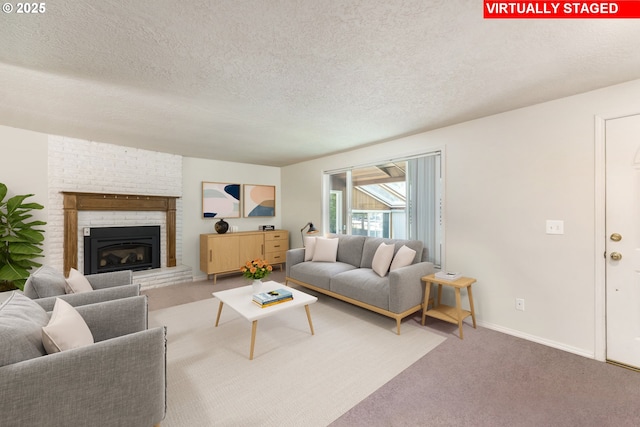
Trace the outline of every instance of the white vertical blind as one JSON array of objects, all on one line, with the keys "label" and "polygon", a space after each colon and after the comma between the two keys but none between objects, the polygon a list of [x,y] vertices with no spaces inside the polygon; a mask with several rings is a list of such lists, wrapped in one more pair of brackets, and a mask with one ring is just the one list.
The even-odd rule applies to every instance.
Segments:
[{"label": "white vertical blind", "polygon": [[429,262],[440,265],[440,244],[439,240],[440,214],[439,186],[440,182],[440,153],[408,160],[407,175],[408,192],[407,202],[409,239],[422,240],[428,251]]}]

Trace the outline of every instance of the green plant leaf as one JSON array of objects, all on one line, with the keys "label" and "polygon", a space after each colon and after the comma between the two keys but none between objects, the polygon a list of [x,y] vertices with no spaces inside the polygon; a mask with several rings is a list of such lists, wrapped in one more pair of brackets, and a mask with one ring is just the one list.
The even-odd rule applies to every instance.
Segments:
[{"label": "green plant leaf", "polygon": [[19,266],[12,264],[6,264],[0,268],[0,280],[14,281],[18,280],[22,278],[27,278],[29,275],[29,271]]},{"label": "green plant leaf", "polygon": [[1,238],[0,241],[5,242],[24,242],[24,239],[18,236],[12,235],[8,235]]},{"label": "green plant leaf", "polygon": [[6,185],[2,183],[0,183],[0,201],[3,201],[6,196],[8,190]]},{"label": "green plant leaf", "polygon": [[[25,223],[25,226],[32,227],[44,225],[48,224],[44,221],[36,220],[37,221],[28,222],[30,223]],[[42,232],[44,232],[43,230]]]},{"label": "green plant leaf", "polygon": [[15,230],[15,235],[20,238],[25,242],[36,243],[42,242],[44,239],[44,234],[36,230],[29,229],[25,229]]},{"label": "green plant leaf", "polygon": [[26,195],[18,195],[14,196],[7,201],[7,210],[8,214],[9,214],[13,213],[16,209],[20,208],[20,206],[25,199],[29,197],[33,196],[33,194],[28,194]]},{"label": "green plant leaf", "polygon": [[23,209],[34,209],[39,210],[44,209],[44,206],[38,203],[33,202],[31,203],[22,204],[21,207]]},{"label": "green plant leaf", "polygon": [[24,278],[22,279],[15,280],[12,282],[14,286],[15,286],[22,291],[24,291],[24,288],[27,278]]},{"label": "green plant leaf", "polygon": [[32,258],[37,257],[41,257],[45,256],[40,253],[36,254],[22,254],[12,253],[12,260],[17,264],[19,264],[24,267],[27,268],[32,266],[30,262],[29,262]]},{"label": "green plant leaf", "polygon": [[23,211],[15,211],[8,215],[8,217],[14,225],[14,227],[16,227],[20,225],[22,225],[24,220],[29,218],[33,216],[29,214],[24,215]]},{"label": "green plant leaf", "polygon": [[[38,262],[31,259],[27,260],[24,260],[20,262],[20,265],[26,269],[29,269],[42,266],[42,264]],[[38,257],[42,257],[45,255],[35,255]]]},{"label": "green plant leaf", "polygon": [[23,255],[34,255],[42,252],[42,249],[32,244],[28,243],[9,243],[8,248],[11,253]]}]

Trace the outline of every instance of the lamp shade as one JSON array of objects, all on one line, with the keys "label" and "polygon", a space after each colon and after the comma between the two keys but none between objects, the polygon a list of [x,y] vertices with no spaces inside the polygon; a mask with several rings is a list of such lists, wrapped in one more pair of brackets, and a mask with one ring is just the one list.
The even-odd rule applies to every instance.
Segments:
[{"label": "lamp shade", "polygon": [[303,246],[304,247],[305,246],[304,239],[304,230],[308,228],[306,235],[315,234],[319,232],[314,226],[312,222],[308,222],[308,223],[304,225],[301,229],[301,238]]}]

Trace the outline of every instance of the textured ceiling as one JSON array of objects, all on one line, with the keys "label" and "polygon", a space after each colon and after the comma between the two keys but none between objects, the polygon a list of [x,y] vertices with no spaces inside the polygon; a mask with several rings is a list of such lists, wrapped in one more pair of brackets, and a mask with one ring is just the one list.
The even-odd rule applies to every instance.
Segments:
[{"label": "textured ceiling", "polygon": [[130,1],[47,1],[44,15],[4,14],[0,16],[0,124],[37,131],[196,157],[279,166],[415,133],[640,78],[640,20],[483,20],[481,0],[326,0],[245,0],[189,1],[144,0]]}]

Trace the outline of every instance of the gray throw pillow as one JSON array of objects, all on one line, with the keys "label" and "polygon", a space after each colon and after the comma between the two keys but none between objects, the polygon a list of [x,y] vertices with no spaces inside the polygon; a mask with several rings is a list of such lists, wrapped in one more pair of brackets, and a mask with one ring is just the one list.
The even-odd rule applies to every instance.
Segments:
[{"label": "gray throw pillow", "polygon": [[35,299],[63,295],[65,294],[66,280],[62,272],[48,266],[42,266],[30,275],[25,284],[24,289],[24,294],[31,299]]},{"label": "gray throw pillow", "polygon": [[49,317],[43,308],[27,297],[17,292],[13,292],[11,296],[0,306],[0,341],[2,349],[0,353],[0,366],[3,366],[46,355],[42,340],[42,327],[48,324]]}]

